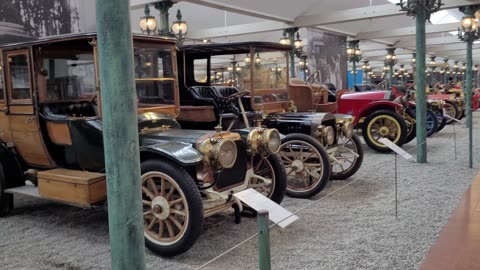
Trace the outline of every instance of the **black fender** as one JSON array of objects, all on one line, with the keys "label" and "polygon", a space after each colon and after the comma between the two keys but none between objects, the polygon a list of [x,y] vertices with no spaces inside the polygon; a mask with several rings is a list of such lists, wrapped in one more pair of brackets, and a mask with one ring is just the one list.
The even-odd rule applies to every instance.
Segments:
[{"label": "black fender", "polygon": [[140,156],[142,161],[150,157],[159,156],[170,160],[177,164],[179,164],[182,166],[192,166],[197,164],[203,160],[203,156],[200,152],[193,148],[191,144],[180,142],[173,142],[164,142],[140,147]]},{"label": "black fender", "polygon": [[25,180],[24,173],[25,169],[22,165],[21,159],[3,143],[0,143],[0,163],[2,167],[5,187],[6,189],[25,185]]}]

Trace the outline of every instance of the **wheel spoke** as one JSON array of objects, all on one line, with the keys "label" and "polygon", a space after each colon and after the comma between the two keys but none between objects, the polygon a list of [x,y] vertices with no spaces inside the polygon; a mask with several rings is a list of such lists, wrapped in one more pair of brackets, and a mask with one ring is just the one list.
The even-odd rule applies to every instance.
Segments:
[{"label": "wheel spoke", "polygon": [[172,225],[171,224],[169,220],[167,219],[165,220],[164,221],[168,231],[169,237],[172,238],[175,236]]},{"label": "wheel spoke", "polygon": [[173,194],[176,189],[175,186],[171,185],[171,187],[165,198],[167,200],[171,199],[170,198]]},{"label": "wheel spoke", "polygon": [[165,179],[163,178],[161,178],[161,189],[160,196],[165,197],[165,184],[166,186]]},{"label": "wheel spoke", "polygon": [[[279,154],[280,152],[280,156],[283,157],[281,158],[285,160],[289,162],[287,163],[291,163],[294,161],[288,157],[285,153],[284,151],[280,151]],[[283,162],[286,163],[285,161]]]},{"label": "wheel spoke", "polygon": [[158,221],[159,223],[158,234],[160,238],[162,238],[164,233],[164,221],[159,219]]},{"label": "wheel spoke", "polygon": [[152,220],[149,225],[148,224],[147,230],[151,230],[154,225],[157,221],[158,219],[154,216]]},{"label": "wheel spoke", "polygon": [[171,215],[167,218],[181,231],[183,227],[182,224],[173,216]]},{"label": "wheel spoke", "polygon": [[186,215],[186,213],[185,212],[174,209],[172,209],[170,210],[172,214],[174,214],[185,217]]},{"label": "wheel spoke", "polygon": [[178,199],[171,201],[169,201],[169,205],[170,207],[176,204],[183,202],[183,199],[182,198],[178,198]]},{"label": "wheel spoke", "polygon": [[143,216],[153,215],[153,214],[152,210],[147,210],[149,211],[145,211],[143,214]]},{"label": "wheel spoke", "polygon": [[152,201],[155,197],[155,195],[149,191],[146,187],[142,186],[142,190]]},{"label": "wheel spoke", "polygon": [[157,196],[158,196],[158,191],[156,187],[156,185],[153,179],[151,178],[150,177],[147,181],[147,184],[150,189],[151,190],[152,190],[154,195]]},{"label": "wheel spoke", "polygon": [[151,201],[143,200],[142,201],[143,205],[149,205],[150,206],[151,205]]}]

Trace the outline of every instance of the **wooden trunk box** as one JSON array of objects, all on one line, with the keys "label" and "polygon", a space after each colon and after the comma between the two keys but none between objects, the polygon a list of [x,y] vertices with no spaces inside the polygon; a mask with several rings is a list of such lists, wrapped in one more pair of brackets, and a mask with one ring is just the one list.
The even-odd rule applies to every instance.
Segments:
[{"label": "wooden trunk box", "polygon": [[84,207],[100,202],[106,199],[106,178],[104,174],[58,168],[45,171],[38,172],[38,185],[39,193],[42,197]]}]

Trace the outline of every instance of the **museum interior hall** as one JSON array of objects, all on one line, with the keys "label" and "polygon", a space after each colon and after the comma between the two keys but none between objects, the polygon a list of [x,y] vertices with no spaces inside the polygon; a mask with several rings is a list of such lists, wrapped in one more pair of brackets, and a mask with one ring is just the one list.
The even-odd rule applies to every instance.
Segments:
[{"label": "museum interior hall", "polygon": [[465,270],[480,269],[480,121],[480,0],[45,0],[6,0],[0,2],[0,269],[82,270],[99,269],[130,270],[160,269],[191,270],[269,270],[273,269],[330,270],[376,269]]}]

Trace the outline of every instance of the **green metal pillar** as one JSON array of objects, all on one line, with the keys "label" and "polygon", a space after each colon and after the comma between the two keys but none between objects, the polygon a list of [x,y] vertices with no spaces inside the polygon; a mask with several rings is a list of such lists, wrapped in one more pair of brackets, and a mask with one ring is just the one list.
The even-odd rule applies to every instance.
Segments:
[{"label": "green metal pillar", "polygon": [[427,161],[426,129],[426,90],[425,79],[426,75],[425,72],[426,66],[425,59],[426,55],[425,36],[425,31],[426,11],[422,6],[417,6],[416,13],[416,128],[417,150],[417,163],[426,163]]},{"label": "green metal pillar", "polygon": [[100,67],[100,76],[102,96],[101,100],[103,125],[103,135],[107,185],[109,230],[111,251],[112,269],[119,270],[130,270],[145,269],[144,256],[144,245],[140,172],[137,118],[133,63],[133,50],[130,19],[130,0],[110,0],[108,1],[96,1],[96,22],[98,33],[98,47]]},{"label": "green metal pillar", "polygon": [[393,65],[389,65],[389,85],[388,89],[391,89],[393,85],[394,75]]},{"label": "green metal pillar", "polygon": [[290,78],[294,78],[296,77],[295,70],[295,55],[293,51],[293,50],[289,52],[290,60]]},{"label": "green metal pillar", "polygon": [[162,36],[170,36],[169,14],[169,10],[173,5],[174,3],[169,0],[163,0],[165,1],[156,2],[154,5],[155,9],[159,10],[160,12],[160,20],[159,35]]},{"label": "green metal pillar", "polygon": [[271,268],[270,246],[269,227],[269,215],[268,211],[264,210],[260,210],[257,214],[258,239],[259,264],[259,270],[270,270]]},{"label": "green metal pillar", "polygon": [[352,89],[355,89],[354,84],[355,86],[356,78],[356,61],[354,61],[356,60],[352,61],[352,79],[353,77],[352,84]]},{"label": "green metal pillar", "polygon": [[472,49],[473,39],[470,35],[467,40],[467,46],[466,81],[466,112],[467,126],[469,134],[469,168],[473,168],[473,148],[472,115]]}]

